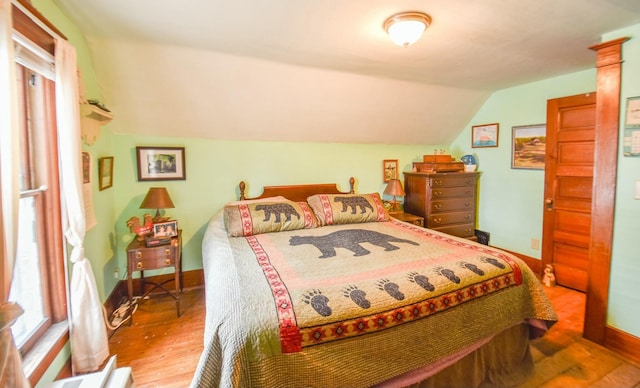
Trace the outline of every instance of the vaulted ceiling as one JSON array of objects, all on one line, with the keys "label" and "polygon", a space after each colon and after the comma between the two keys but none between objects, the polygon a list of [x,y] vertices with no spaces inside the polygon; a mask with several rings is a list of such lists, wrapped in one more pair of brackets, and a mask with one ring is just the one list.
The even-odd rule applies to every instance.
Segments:
[{"label": "vaulted ceiling", "polygon": [[[640,22],[640,0],[444,0],[395,2],[386,0],[193,0],[185,2],[162,0],[141,0],[117,2],[90,0],[53,0],[86,36],[105,103],[116,116],[111,126],[115,132],[170,136],[188,136],[221,139],[334,142],[449,144],[493,91],[594,67],[596,54],[587,47],[599,43],[602,34]],[[395,13],[410,10],[426,12],[434,19],[420,41],[406,49],[392,44],[382,27],[385,19]]]}]

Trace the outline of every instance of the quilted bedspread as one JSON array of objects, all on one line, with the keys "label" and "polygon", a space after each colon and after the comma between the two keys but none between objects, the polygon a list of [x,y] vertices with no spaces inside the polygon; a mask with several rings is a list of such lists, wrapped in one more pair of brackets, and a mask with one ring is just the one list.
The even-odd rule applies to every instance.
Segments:
[{"label": "quilted bedspread", "polygon": [[524,321],[544,330],[557,318],[539,284],[527,266],[514,256],[496,249],[397,221],[325,226],[320,228],[261,234],[249,237],[227,237],[219,215],[210,224],[202,246],[207,292],[207,320],[205,328],[205,349],[192,386],[300,386],[312,381],[319,386],[369,386],[421,366],[429,364]]}]

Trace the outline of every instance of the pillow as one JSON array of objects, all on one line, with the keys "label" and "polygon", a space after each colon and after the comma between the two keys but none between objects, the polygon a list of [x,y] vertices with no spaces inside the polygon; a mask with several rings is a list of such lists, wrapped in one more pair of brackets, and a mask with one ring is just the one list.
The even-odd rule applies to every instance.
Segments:
[{"label": "pillow", "polygon": [[249,236],[258,234],[317,227],[317,221],[313,213],[308,204],[304,202],[298,203],[284,200],[272,202],[264,201],[241,203],[235,203],[226,205],[224,209],[224,222],[228,237],[236,237]]},{"label": "pillow", "polygon": [[321,226],[327,225],[387,221],[389,220],[389,215],[378,193],[370,194],[319,194],[308,197],[307,201],[313,210]]}]

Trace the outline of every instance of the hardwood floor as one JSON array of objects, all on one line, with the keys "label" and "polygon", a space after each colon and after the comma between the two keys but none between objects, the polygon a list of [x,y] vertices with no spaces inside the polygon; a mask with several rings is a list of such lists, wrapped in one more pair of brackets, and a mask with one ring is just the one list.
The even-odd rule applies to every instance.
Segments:
[{"label": "hardwood floor", "polygon": [[[167,387],[188,387],[197,365],[203,346],[202,338],[204,327],[204,288],[186,289],[181,298],[182,317],[177,319],[174,300],[167,296],[155,296],[141,303],[134,317],[133,325],[120,327],[110,339],[111,354],[117,354],[118,366],[131,366],[136,388]],[[560,318],[558,323],[543,337],[533,341],[532,352],[536,365],[534,373],[520,388],[553,387],[640,388],[640,366],[622,358],[609,350],[582,338],[582,329],[585,299],[584,294],[561,287],[545,288]]]}]

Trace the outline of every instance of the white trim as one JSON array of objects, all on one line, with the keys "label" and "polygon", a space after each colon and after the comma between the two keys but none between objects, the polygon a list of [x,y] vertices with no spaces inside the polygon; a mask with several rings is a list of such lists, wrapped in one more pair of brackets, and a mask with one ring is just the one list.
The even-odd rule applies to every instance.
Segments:
[{"label": "white trim", "polygon": [[55,60],[54,56],[47,52],[20,33],[14,30],[12,36],[14,43],[14,50],[15,62],[20,64],[42,75],[51,80],[55,80]]}]

